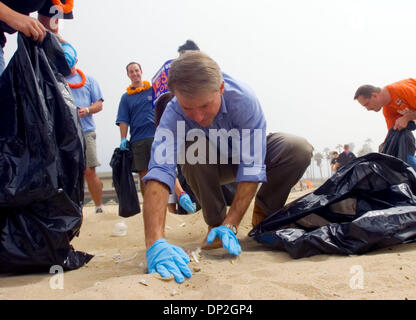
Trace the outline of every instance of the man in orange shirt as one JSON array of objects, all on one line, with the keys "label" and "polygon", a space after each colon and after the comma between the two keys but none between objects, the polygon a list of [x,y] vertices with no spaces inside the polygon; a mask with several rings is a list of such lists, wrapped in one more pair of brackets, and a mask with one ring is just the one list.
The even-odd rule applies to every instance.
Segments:
[{"label": "man in orange shirt", "polygon": [[[356,100],[369,111],[379,112],[383,108],[383,114],[385,118],[388,130],[392,129],[397,130],[401,130],[407,127],[409,121],[416,120],[416,79],[411,78],[399,81],[381,88],[370,85],[364,85],[358,88],[353,99]],[[409,164],[416,169],[416,160],[414,156],[409,154],[408,161]]]}]

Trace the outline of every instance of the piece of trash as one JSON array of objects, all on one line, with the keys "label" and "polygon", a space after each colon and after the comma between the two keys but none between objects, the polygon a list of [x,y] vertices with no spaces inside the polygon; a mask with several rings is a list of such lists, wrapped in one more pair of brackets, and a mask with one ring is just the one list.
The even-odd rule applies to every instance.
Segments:
[{"label": "piece of trash", "polygon": [[181,224],[180,223],[179,227],[183,227],[187,224],[185,222]]},{"label": "piece of trash", "polygon": [[122,236],[126,236],[127,232],[127,226],[125,222],[123,221],[119,222],[118,222],[114,225],[112,233],[113,236],[117,236],[121,237]]},{"label": "piece of trash", "polygon": [[139,279],[139,283],[145,286],[149,286],[145,279],[141,279],[140,281]]},{"label": "piece of trash", "polygon": [[234,264],[234,260],[230,260],[230,263],[233,264]]},{"label": "piece of trash", "polygon": [[174,290],[169,294],[172,296],[176,295],[178,293],[176,292],[178,291]]},{"label": "piece of trash", "polygon": [[100,286],[101,284],[101,282],[95,282],[94,286]]},{"label": "piece of trash", "polygon": [[116,254],[113,256],[113,260],[114,259],[116,263],[124,262],[133,260],[138,254],[138,253],[137,251],[134,255],[128,258],[124,258],[124,260],[121,255],[122,254]]},{"label": "piece of trash", "polygon": [[193,270],[195,272],[200,272],[201,270],[202,269],[198,267],[194,267]]},{"label": "piece of trash", "polygon": [[162,277],[159,273],[155,273],[153,274],[156,279],[164,281],[170,281],[174,279],[174,277],[171,273],[170,277],[166,278],[167,277]]},{"label": "piece of trash", "polygon": [[198,256],[198,255],[197,251],[192,251],[191,253],[193,260],[197,263],[199,263]]},{"label": "piece of trash", "polygon": [[166,229],[171,230],[172,228],[170,226],[166,225]]},{"label": "piece of trash", "polygon": [[140,262],[138,266],[141,268],[145,267],[144,266],[144,264],[142,261],[141,264]]}]

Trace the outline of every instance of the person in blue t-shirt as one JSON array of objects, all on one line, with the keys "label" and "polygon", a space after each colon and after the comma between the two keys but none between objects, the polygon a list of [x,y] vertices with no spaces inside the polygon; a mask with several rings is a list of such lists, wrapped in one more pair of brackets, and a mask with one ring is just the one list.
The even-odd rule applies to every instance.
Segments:
[{"label": "person in blue t-shirt", "polygon": [[71,69],[71,73],[66,79],[70,87],[76,105],[78,109],[78,113],[83,132],[85,143],[86,164],[85,177],[91,197],[95,204],[95,213],[103,213],[102,202],[102,194],[103,184],[97,175],[95,170],[100,164],[97,158],[95,124],[93,115],[103,110],[103,97],[99,85],[95,79],[83,73],[80,69],[75,68],[77,61],[77,51],[68,43],[62,43],[62,45],[68,64]]},{"label": "person in blue t-shirt", "polygon": [[155,114],[152,102],[152,88],[149,82],[142,80],[142,69],[140,64],[136,62],[131,62],[126,67],[127,75],[131,81],[131,85],[126,90],[127,92],[122,95],[117,116],[116,123],[120,128],[120,134],[121,138],[120,149],[124,150],[128,149],[127,142],[127,135],[130,127],[130,144],[133,155],[133,164],[134,170],[138,172],[140,177],[140,189],[144,198],[145,186],[141,180],[147,173],[150,159],[151,147],[153,142],[155,131],[155,127],[154,122]]}]

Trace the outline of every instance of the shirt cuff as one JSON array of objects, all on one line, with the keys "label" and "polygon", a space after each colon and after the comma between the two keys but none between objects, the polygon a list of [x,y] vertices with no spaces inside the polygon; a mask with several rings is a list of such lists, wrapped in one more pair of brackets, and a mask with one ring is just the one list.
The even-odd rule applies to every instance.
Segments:
[{"label": "shirt cuff", "polygon": [[148,171],[148,172],[142,179],[143,183],[145,183],[150,180],[155,180],[160,182],[163,183],[169,187],[170,191],[170,193],[175,194],[174,186],[176,177],[174,174],[174,171],[173,173],[167,172],[158,168],[153,168]]},{"label": "shirt cuff", "polygon": [[266,168],[265,165],[260,166],[258,165],[252,165],[248,166],[244,165],[239,165],[236,178],[236,182],[267,182]]}]

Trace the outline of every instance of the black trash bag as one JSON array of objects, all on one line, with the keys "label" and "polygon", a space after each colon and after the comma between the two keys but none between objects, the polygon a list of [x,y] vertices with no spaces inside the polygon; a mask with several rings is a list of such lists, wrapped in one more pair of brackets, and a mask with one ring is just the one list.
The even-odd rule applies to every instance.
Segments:
[{"label": "black trash bag", "polygon": [[381,152],[382,153],[390,155],[400,159],[405,162],[408,162],[408,155],[414,155],[416,150],[415,139],[413,132],[416,128],[416,124],[412,121],[410,121],[405,129],[399,130],[390,129],[384,142],[384,145]]},{"label": "black trash bag", "polygon": [[[401,160],[390,156],[377,153],[372,153],[356,159],[341,169],[318,189],[291,203],[267,218],[250,231],[249,236],[270,247],[280,250],[285,250],[294,258],[299,258],[322,254],[362,254],[377,249],[396,244],[414,242],[416,238],[416,177],[413,169]],[[345,211],[335,209],[339,204],[350,200],[354,200],[353,210]]]},{"label": "black trash bag", "polygon": [[76,109],[70,90],[63,75],[70,72],[59,41],[55,36],[48,32],[43,42],[38,43],[27,38],[22,34],[18,33],[18,49],[0,78],[0,255],[0,272],[33,272],[48,271],[52,265],[60,265],[65,270],[73,270],[86,264],[93,256],[74,250],[70,243],[74,236],[78,235],[82,222],[82,214],[85,162],[83,136]]},{"label": "black trash bag", "polygon": [[137,191],[131,170],[132,166],[133,153],[129,150],[122,150],[119,148],[115,148],[110,164],[112,168],[112,172],[113,184],[118,198],[119,206],[119,216],[127,218],[135,215],[141,212]]}]

